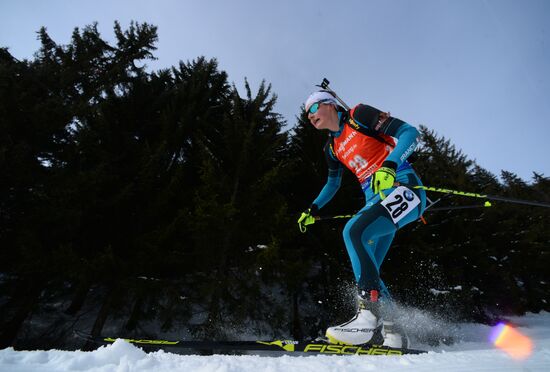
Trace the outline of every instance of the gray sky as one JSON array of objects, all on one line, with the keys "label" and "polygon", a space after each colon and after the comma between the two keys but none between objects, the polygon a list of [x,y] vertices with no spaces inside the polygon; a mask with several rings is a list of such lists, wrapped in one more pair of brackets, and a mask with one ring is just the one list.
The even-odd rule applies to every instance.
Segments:
[{"label": "gray sky", "polygon": [[230,80],[242,89],[245,76],[255,91],[264,78],[279,97],[276,110],[285,117],[289,126],[295,125],[301,104],[323,77],[327,77],[338,94],[350,105],[368,103],[414,125],[424,124],[447,138],[481,166],[498,175],[501,169],[511,171],[530,182],[532,170],[550,176],[548,149],[550,138],[550,0],[381,0],[377,1],[273,0],[107,0],[82,1],[74,0],[0,0],[0,46],[9,47],[11,54],[20,59],[29,59],[39,47],[35,32],[43,25],[56,43],[67,44],[74,28],[97,22],[103,39],[114,40],[113,25],[117,19],[125,29],[131,20],[158,25],[158,60],[147,63],[153,69],[166,68],[202,55],[218,60],[220,69],[227,71]]}]

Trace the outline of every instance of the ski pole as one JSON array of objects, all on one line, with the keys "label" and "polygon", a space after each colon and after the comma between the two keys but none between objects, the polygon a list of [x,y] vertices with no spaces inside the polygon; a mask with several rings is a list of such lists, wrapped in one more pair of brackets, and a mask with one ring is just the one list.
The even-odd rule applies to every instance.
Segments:
[{"label": "ski pole", "polygon": [[426,186],[416,185],[412,185],[401,183],[395,183],[395,186],[404,186],[413,189],[422,189],[422,190],[455,195],[467,197],[471,197],[505,202],[535,206],[550,208],[550,203],[543,202],[537,201],[532,201],[514,198],[491,195],[468,192],[442,188]]},{"label": "ski pole", "polygon": [[351,218],[355,216],[355,214],[350,214],[346,215],[342,215],[324,216],[316,216],[314,217],[316,221],[330,220],[337,219],[346,219]]},{"label": "ski pole", "polygon": [[[535,206],[545,207],[550,208],[550,203],[548,203],[537,201],[531,201],[519,199],[483,194],[447,189],[427,186],[412,185],[401,183],[395,183],[395,186],[403,186],[414,189],[422,189],[426,191],[430,191],[442,193],[449,195],[454,195],[479,198],[483,199],[507,202]],[[486,208],[492,206],[490,202],[486,201],[483,205],[454,206],[433,208],[426,207],[426,212],[431,211],[457,210],[462,209],[480,208],[482,207]],[[318,216],[314,217],[316,221],[332,220],[339,219],[348,219],[357,215],[355,214],[348,214],[346,215]]]},{"label": "ski pole", "polygon": [[341,103],[344,108],[348,111],[350,110],[350,107],[333,91],[329,86],[330,83],[328,79],[324,78],[321,84],[315,86],[323,88],[324,89],[329,92]]},{"label": "ski pole", "polygon": [[473,209],[490,207],[492,206],[488,201],[484,203],[486,204],[480,205],[476,204],[476,205],[457,206],[437,207],[428,209],[428,206],[425,211],[426,212],[442,211],[451,210]]},{"label": "ski pole", "polygon": [[[432,208],[428,209],[428,207],[426,208],[425,213],[428,212],[451,210],[472,209],[477,208],[487,208],[493,206],[488,202],[484,203],[486,204],[478,205],[456,206],[452,206]],[[357,215],[355,214],[350,214],[346,215],[334,215],[318,216],[314,217],[316,221],[323,221],[341,219],[348,219]]]}]

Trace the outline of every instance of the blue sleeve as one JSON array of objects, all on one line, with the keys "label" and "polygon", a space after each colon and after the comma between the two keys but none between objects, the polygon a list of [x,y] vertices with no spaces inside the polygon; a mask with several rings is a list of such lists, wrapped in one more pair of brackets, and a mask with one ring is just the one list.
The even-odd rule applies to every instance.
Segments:
[{"label": "blue sleeve", "polygon": [[326,205],[334,196],[340,187],[342,178],[343,168],[339,160],[337,159],[333,149],[332,138],[329,138],[324,148],[325,157],[328,167],[328,176],[326,184],[312,204],[319,209]]},{"label": "blue sleeve", "polygon": [[418,144],[419,132],[415,127],[398,119],[392,118],[393,119],[386,129],[385,133],[397,139],[398,141],[396,146],[386,159],[386,161],[392,161],[399,167],[414,151]]},{"label": "blue sleeve", "polygon": [[341,183],[343,168],[340,167],[339,170],[329,170],[329,174],[325,185],[317,197],[312,204],[316,205],[319,209],[326,205],[334,196],[340,187]]},{"label": "blue sleeve", "polygon": [[397,118],[392,117],[387,113],[381,111],[371,106],[363,104],[358,104],[352,111],[352,117],[354,121],[360,129],[362,133],[375,136],[379,134],[388,135],[397,139],[398,142],[396,146],[386,159],[386,161],[394,162],[398,168],[414,151],[418,143],[419,132],[415,127]]}]

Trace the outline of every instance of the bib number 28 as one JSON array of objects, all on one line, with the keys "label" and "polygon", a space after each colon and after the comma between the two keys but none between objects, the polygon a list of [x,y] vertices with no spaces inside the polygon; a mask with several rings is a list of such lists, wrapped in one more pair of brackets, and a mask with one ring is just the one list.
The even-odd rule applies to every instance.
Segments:
[{"label": "bib number 28", "polygon": [[380,203],[387,210],[393,221],[396,224],[403,218],[411,212],[414,208],[420,204],[420,199],[416,195],[416,194],[406,187],[402,186],[399,186],[387,197]]}]

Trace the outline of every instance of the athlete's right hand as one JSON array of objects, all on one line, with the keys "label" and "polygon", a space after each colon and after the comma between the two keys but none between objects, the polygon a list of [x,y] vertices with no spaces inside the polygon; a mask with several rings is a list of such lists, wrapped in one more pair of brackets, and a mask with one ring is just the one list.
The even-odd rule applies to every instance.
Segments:
[{"label": "athlete's right hand", "polygon": [[310,208],[303,212],[298,220],[298,222],[299,228],[302,233],[305,233],[307,229],[306,226],[315,223],[315,218],[312,214],[312,208]]}]

